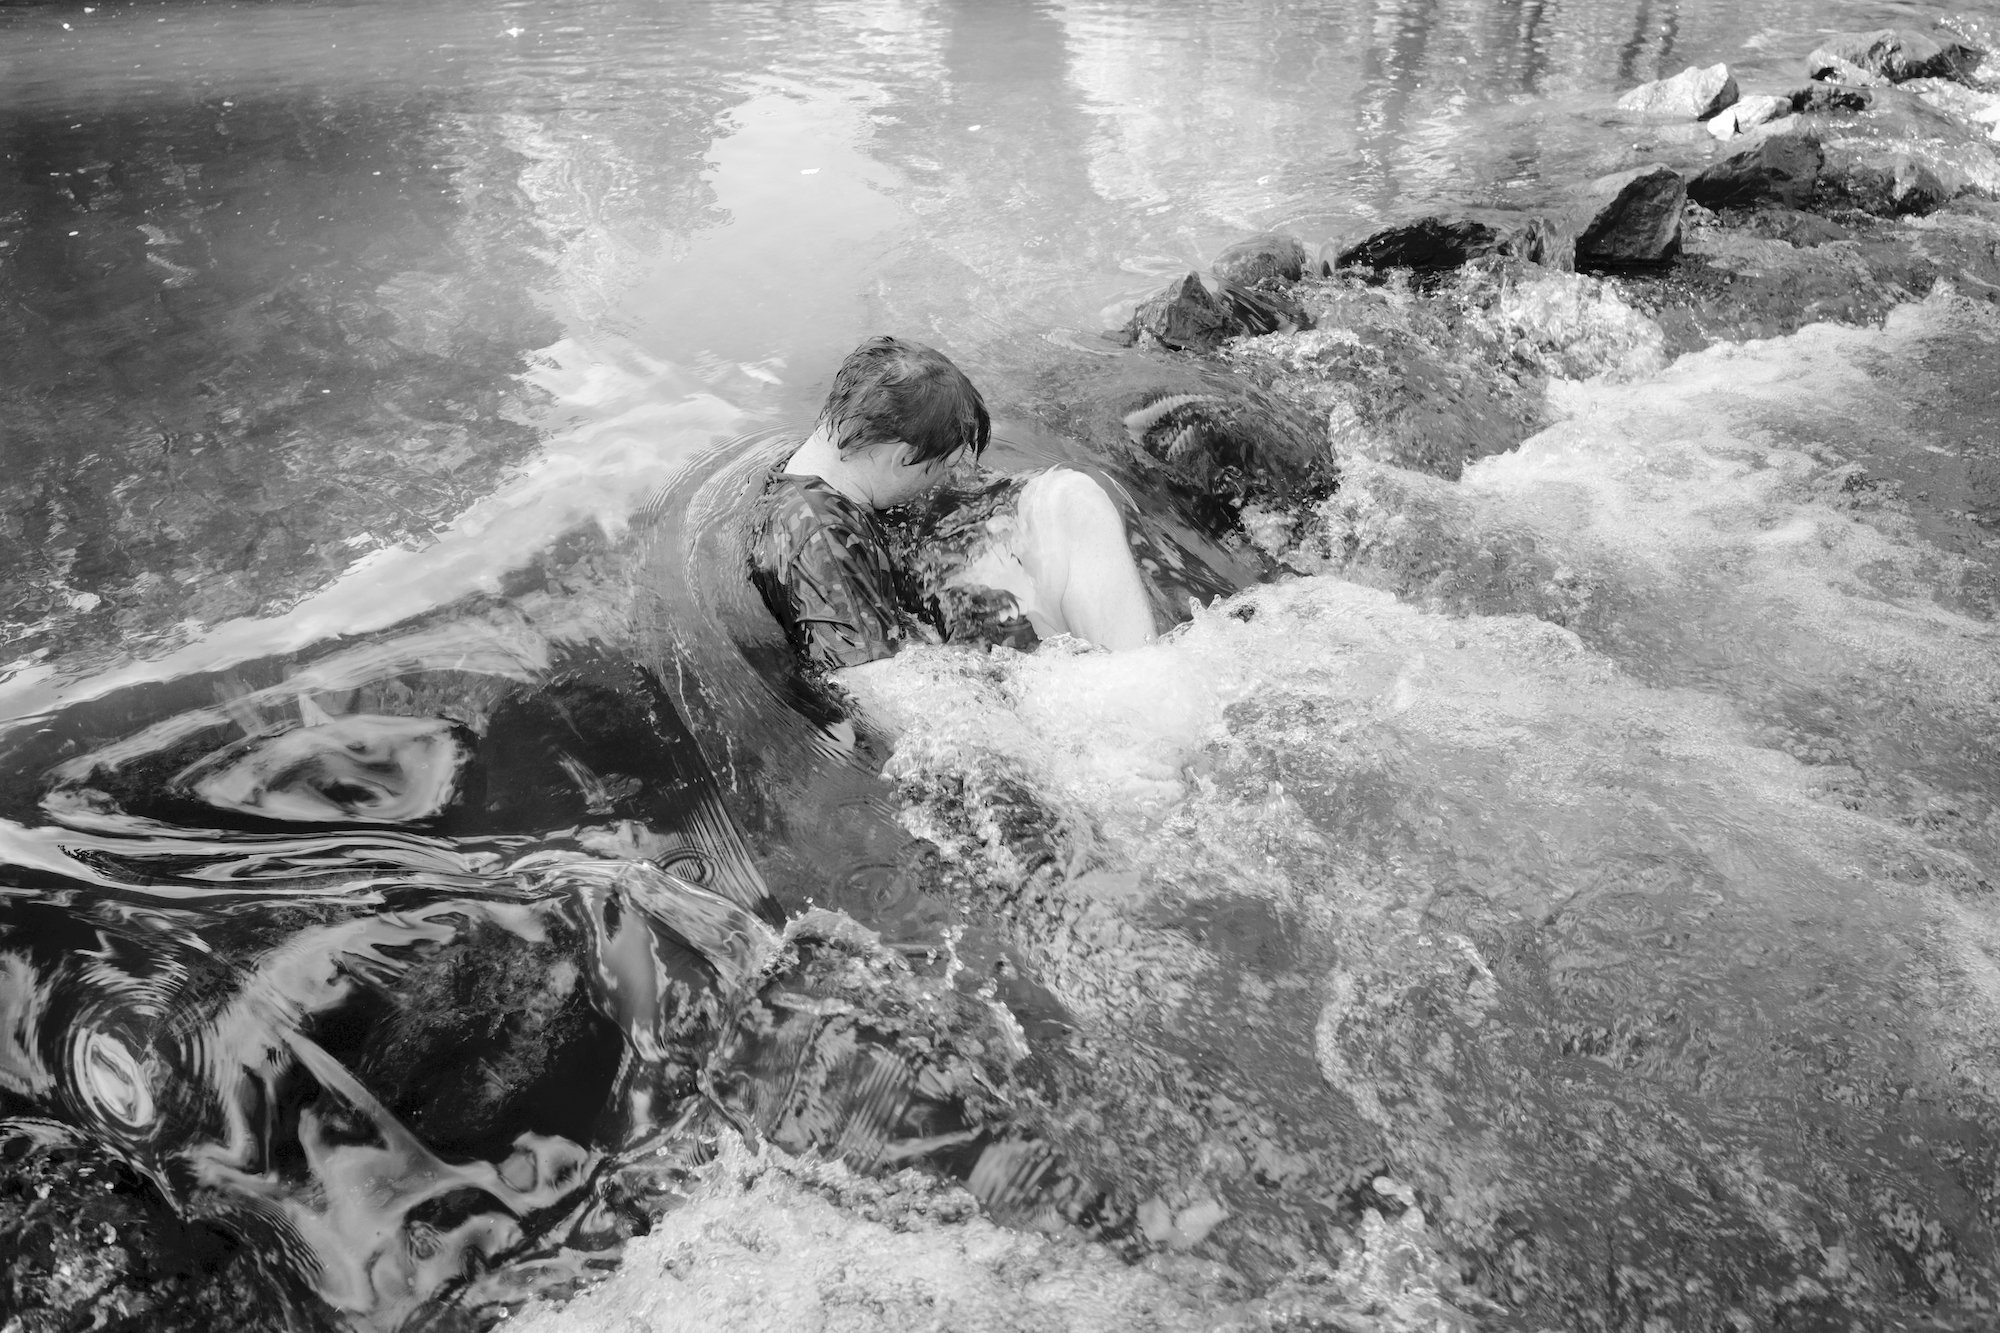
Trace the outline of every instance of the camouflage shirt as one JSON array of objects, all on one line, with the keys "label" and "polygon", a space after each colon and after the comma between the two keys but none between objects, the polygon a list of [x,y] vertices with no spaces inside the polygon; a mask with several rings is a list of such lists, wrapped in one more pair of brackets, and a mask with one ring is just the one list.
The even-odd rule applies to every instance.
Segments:
[{"label": "camouflage shirt", "polygon": [[934,618],[923,613],[921,597],[897,573],[886,532],[870,510],[840,494],[821,479],[773,471],[753,506],[747,536],[752,578],[766,604],[803,657],[814,667],[830,670],[888,657],[911,639],[937,638]]}]

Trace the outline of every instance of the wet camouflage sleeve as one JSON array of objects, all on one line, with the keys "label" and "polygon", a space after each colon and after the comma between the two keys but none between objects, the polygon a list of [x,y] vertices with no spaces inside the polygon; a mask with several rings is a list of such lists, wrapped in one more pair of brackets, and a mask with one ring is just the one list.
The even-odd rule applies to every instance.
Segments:
[{"label": "wet camouflage sleeve", "polygon": [[816,481],[776,476],[759,501],[760,510],[752,524],[750,554],[753,577],[766,604],[809,664],[831,670],[892,656],[910,637],[909,619],[903,608],[886,543],[872,515]]}]

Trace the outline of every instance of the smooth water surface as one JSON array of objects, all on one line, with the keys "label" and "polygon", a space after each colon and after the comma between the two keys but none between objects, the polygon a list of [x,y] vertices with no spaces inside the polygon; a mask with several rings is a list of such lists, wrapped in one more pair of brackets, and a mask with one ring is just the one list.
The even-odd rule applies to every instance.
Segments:
[{"label": "smooth water surface", "polygon": [[[1355,445],[1307,573],[1130,660],[913,655],[867,685],[862,727],[798,677],[740,571],[731,520],[760,460],[812,414],[843,351],[882,330],[934,343],[968,369],[996,411],[999,464],[1099,463],[1060,427],[1079,393],[1127,372],[1104,330],[1141,296],[1257,228],[1324,241],[1436,204],[1548,206],[1576,181],[1647,160],[1705,161],[1706,137],[1634,128],[1610,104],[1631,83],[1726,59],[1747,91],[1784,91],[1821,32],[1936,19],[1926,4],[1487,0],[1315,3],[65,4],[0,8],[0,857],[0,1098],[20,1126],[120,1153],[190,1213],[224,1220],[315,1316],[392,1328],[442,1290],[481,1310],[568,1285],[651,1219],[694,1260],[786,1297],[878,1248],[912,1281],[1005,1304],[998,1250],[1062,1225],[1174,1261],[1126,1271],[1107,1248],[1029,1253],[1091,1293],[1144,1288],[1155,1312],[1364,1310],[1384,1318],[1640,1328],[1646,1320],[1972,1319],[1993,1300],[1994,778],[1992,320],[1938,296],[1869,331],[1821,329],[1667,361],[1658,328],[1579,279],[1548,279],[1494,305],[1489,332],[1568,360],[1511,452],[1446,483]],[[871,1240],[866,1206],[771,1255],[737,1240],[805,1207],[783,1184],[703,1193],[689,1144],[735,1128],[883,1168],[911,1162],[963,1181],[1019,1233],[994,1240],[960,1216]],[[1446,347],[1435,429],[1488,428]],[[1162,518],[1162,540],[1231,587],[1230,556]],[[792,936],[778,922],[812,906],[880,933]],[[768,1089],[805,1068],[834,1092],[802,1111]],[[1326,339],[1290,348],[1289,374],[1341,355]]]}]

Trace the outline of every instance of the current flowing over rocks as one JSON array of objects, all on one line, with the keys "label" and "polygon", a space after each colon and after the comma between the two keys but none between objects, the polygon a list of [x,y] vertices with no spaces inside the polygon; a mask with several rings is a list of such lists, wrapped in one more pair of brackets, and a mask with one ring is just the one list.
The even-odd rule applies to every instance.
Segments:
[{"label": "current flowing over rocks", "polygon": [[1842,33],[1830,38],[1810,54],[1806,62],[1808,77],[1819,79],[1859,71],[1867,77],[1893,83],[1928,77],[1959,79],[1968,76],[1981,62],[1981,53],[1957,41],[1941,42],[1925,34],[1907,30],[1885,29],[1866,33]]},{"label": "current flowing over rocks", "polygon": [[[1697,126],[1535,212],[1444,208],[1333,237],[1256,234],[1137,305],[1121,352],[1094,347],[1037,379],[1023,412],[1144,493],[1210,518],[1243,573],[1138,655],[917,648],[851,685],[878,736],[814,729],[813,746],[888,749],[888,780],[841,790],[841,822],[888,803],[925,849],[917,907],[965,928],[926,956],[818,911],[780,935],[687,894],[744,949],[741,1008],[693,1014],[723,1038],[699,1078],[728,1123],[679,1123],[683,1148],[580,1170],[539,1130],[490,1149],[518,1084],[664,1043],[634,961],[668,956],[674,935],[644,936],[653,872],[594,880],[633,832],[589,823],[648,787],[574,742],[517,784],[573,802],[520,876],[575,874],[580,904],[508,892],[404,910],[351,951],[354,976],[418,978],[364,1040],[329,1019],[296,1047],[353,1045],[383,1105],[323,1095],[328,1151],[364,1156],[406,1123],[465,1150],[424,1161],[425,1178],[485,1182],[409,1210],[405,1305],[444,1327],[488,1325],[530,1291],[584,1294],[518,1312],[528,1328],[761,1326],[1452,1330],[1650,1321],[1666,1327],[1979,1326],[2000,1290],[1990,1183],[2000,1150],[1986,1067],[1995,791],[1980,739],[1992,735],[1995,476],[1984,444],[2000,288],[1999,180],[1966,95],[1828,85],[1726,107],[1790,105],[1805,119],[1724,158]],[[34,1240],[7,1272],[56,1327],[233,1328],[255,1272],[216,1231],[160,1226],[165,1204],[131,1169],[61,1154],[35,1156],[0,1206]],[[149,1119],[151,1046],[98,1042],[94,1104],[121,1124]],[[171,918],[166,909],[102,919],[100,973]],[[493,888],[485,844],[425,863],[449,886]],[[41,1206],[68,1181],[98,1181],[74,1227]],[[692,1073],[649,1064],[643,1105],[670,1105]],[[392,639],[396,697],[441,697]],[[603,707],[582,695],[545,712],[565,738]],[[238,676],[216,682],[215,719],[259,701]],[[175,763],[151,786],[181,800],[209,770]],[[77,818],[109,818],[108,790],[70,785]],[[552,557],[537,578],[560,591],[584,560]],[[695,838],[650,856],[726,862]],[[208,1286],[170,1265],[175,1245],[209,1264]],[[849,1117],[802,1091],[853,1091]],[[361,861],[356,882],[385,893],[381,864]]]}]

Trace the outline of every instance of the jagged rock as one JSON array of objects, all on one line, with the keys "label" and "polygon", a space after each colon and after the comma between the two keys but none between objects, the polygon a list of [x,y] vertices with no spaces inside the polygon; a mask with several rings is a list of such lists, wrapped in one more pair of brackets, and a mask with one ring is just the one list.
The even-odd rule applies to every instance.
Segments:
[{"label": "jagged rock", "polygon": [[1704,120],[1736,102],[1738,98],[1737,82],[1724,63],[1705,68],[1691,67],[1671,78],[1640,85],[1622,95],[1617,104],[1620,110],[1654,116]]},{"label": "jagged rock", "polygon": [[1657,165],[1601,177],[1582,189],[1569,217],[1575,233],[1575,261],[1578,268],[1638,265],[1665,262],[1680,250],[1683,211],[1687,193],[1685,178],[1669,167]]},{"label": "jagged rock", "polygon": [[1807,61],[1808,76],[1817,79],[1853,68],[1892,82],[1921,77],[1964,79],[1981,61],[1983,53],[1959,42],[1941,42],[1913,30],[1882,29],[1869,32],[1850,32],[1833,35],[1811,53]]},{"label": "jagged rock", "polygon": [[1190,273],[1139,304],[1126,330],[1134,336],[1149,335],[1162,345],[1176,350],[1211,351],[1228,338],[1246,331],[1226,305],[1209,292],[1197,273]]},{"label": "jagged rock", "polygon": [[1793,90],[1789,95],[1793,111],[1798,114],[1821,113],[1840,111],[1866,111],[1874,98],[1866,86],[1851,86],[1836,82],[1815,82]]},{"label": "jagged rock", "polygon": [[1726,140],[1756,127],[1791,115],[1793,111],[1791,98],[1767,95],[1754,95],[1740,100],[1718,113],[1707,122],[1710,133],[1719,139]]},{"label": "jagged rock", "polygon": [[1543,219],[1523,215],[1507,217],[1497,214],[1487,217],[1463,216],[1427,216],[1379,231],[1354,245],[1337,251],[1331,259],[1330,268],[1364,267],[1380,270],[1406,268],[1421,273],[1435,273],[1457,268],[1476,258],[1496,254],[1522,257],[1535,262],[1548,262],[1558,252],[1552,233]]},{"label": "jagged rock", "polygon": [[1688,183],[1689,197],[1709,208],[1748,208],[1772,202],[1799,209],[1809,201],[1824,161],[1824,154],[1817,140],[1801,134],[1792,133],[1772,136],[1707,168]]},{"label": "jagged rock", "polygon": [[1281,233],[1263,233],[1233,244],[1218,255],[1211,265],[1211,271],[1219,281],[1246,288],[1267,284],[1296,282],[1303,276],[1308,260],[1304,246],[1296,237]]}]

